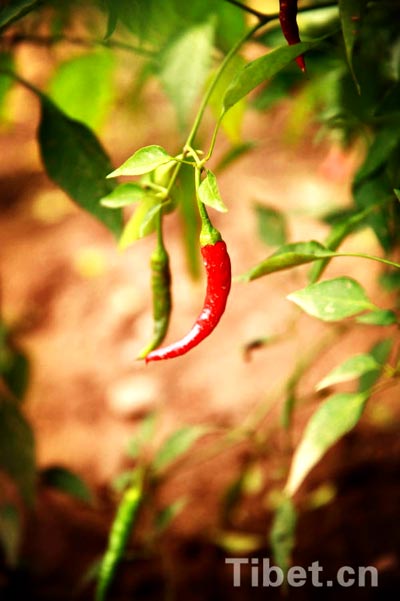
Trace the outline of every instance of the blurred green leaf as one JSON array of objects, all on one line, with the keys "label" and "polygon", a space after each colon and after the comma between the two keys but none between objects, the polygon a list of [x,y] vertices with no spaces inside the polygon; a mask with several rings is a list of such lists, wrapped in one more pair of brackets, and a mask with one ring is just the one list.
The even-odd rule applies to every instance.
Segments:
[{"label": "blurred green leaf", "polygon": [[9,390],[18,400],[23,400],[28,387],[30,374],[30,365],[27,356],[22,352],[16,349],[10,349],[10,356],[8,364],[5,369],[0,371]]},{"label": "blurred green leaf", "polygon": [[78,476],[67,468],[57,466],[53,466],[41,470],[40,475],[41,481],[44,486],[55,489],[83,502],[90,503],[93,501],[93,494],[85,482]]},{"label": "blurred green leaf", "polygon": [[234,162],[255,148],[255,143],[251,141],[248,141],[231,147],[225,152],[219,160],[217,164],[214,168],[214,172],[218,174],[228,167]]},{"label": "blurred green leaf", "polygon": [[215,23],[213,19],[191,27],[180,34],[163,52],[160,59],[159,77],[166,93],[175,107],[180,126],[184,128],[190,116],[195,102],[205,83],[210,63],[215,31]]},{"label": "blurred green leaf", "polygon": [[345,276],[310,285],[303,289],[288,295],[288,299],[296,304],[307,313],[324,321],[337,321],[364,311],[374,309],[375,307],[368,298],[364,290],[359,283],[351,278]]},{"label": "blurred green leaf", "polygon": [[153,412],[147,415],[141,422],[136,433],[132,437],[128,443],[127,452],[130,457],[136,459],[145,445],[148,444],[153,437],[155,432],[157,421],[157,413]]},{"label": "blurred green leaf", "polygon": [[187,264],[190,274],[194,279],[198,279],[200,275],[200,255],[198,247],[198,242],[200,230],[199,217],[195,196],[195,188],[193,168],[188,165],[182,165],[179,175],[177,184],[174,188],[173,193],[174,197],[177,201],[181,217],[183,232],[183,239]]},{"label": "blurred green leaf", "polygon": [[393,151],[400,143],[400,131],[398,127],[395,127],[391,126],[380,130],[375,136],[371,145],[368,150],[366,157],[363,163],[356,173],[353,184],[356,186],[364,180],[368,178],[385,165]]},{"label": "blurred green leaf", "polygon": [[394,271],[391,271],[384,273],[379,276],[379,281],[382,287],[389,292],[394,292],[400,289],[400,273],[399,269]]},{"label": "blurred green leaf", "polygon": [[0,119],[4,117],[4,104],[8,93],[12,86],[14,82],[13,78],[2,72],[3,71],[9,72],[13,71],[14,65],[14,60],[12,54],[8,52],[0,52]]},{"label": "blurred green leaf", "polygon": [[124,249],[134,242],[152,233],[155,229],[155,216],[159,213],[162,208],[162,201],[150,193],[140,202],[133,215],[126,224],[122,233],[119,243],[120,249]]},{"label": "blurred green leaf", "polygon": [[307,242],[291,243],[279,248],[276,252],[238,278],[243,281],[251,281],[268,274],[308,263],[324,257],[336,256],[334,252],[330,251],[317,241],[311,241]]},{"label": "blurred green leaf", "polygon": [[388,326],[397,323],[397,316],[393,311],[389,310],[383,310],[379,309],[367,313],[356,318],[356,321],[363,324],[372,325]]},{"label": "blurred green leaf", "polygon": [[155,517],[155,529],[158,535],[159,534],[166,530],[172,522],[181,512],[184,508],[187,502],[185,498],[180,498],[157,513]]},{"label": "blurred green leaf", "polygon": [[49,94],[52,99],[68,117],[81,121],[93,129],[100,127],[103,123],[111,106],[115,92],[114,78],[115,64],[115,59],[111,52],[103,51],[94,53],[84,54],[70,59],[58,66],[55,74],[50,82]]},{"label": "blurred green leaf", "polygon": [[359,421],[369,395],[368,391],[361,393],[342,393],[333,395],[320,406],[312,416],[306,426],[300,442],[296,449],[293,457],[289,475],[285,490],[290,495],[294,494],[310,471],[330,448],[345,434],[351,430]]},{"label": "blurred green leaf", "polygon": [[315,40],[311,42],[303,42],[290,46],[283,46],[274,50],[263,56],[247,64],[243,69],[239,71],[224,95],[223,102],[223,109],[225,113],[232,107],[260,84],[271,78],[282,69],[288,65],[295,58],[309,49],[317,45],[320,40]]},{"label": "blurred green leaf", "polygon": [[338,0],[342,31],[346,50],[347,60],[357,86],[359,87],[354,71],[353,64],[353,52],[354,46],[359,34],[359,25],[362,14],[362,10],[367,2],[364,0]]},{"label": "blurred green leaf", "polygon": [[161,165],[169,162],[172,158],[165,149],[157,145],[151,145],[139,149],[119,167],[107,175],[107,178],[111,178],[119,176],[130,176],[141,175],[153,171]]},{"label": "blurred green leaf", "polygon": [[262,537],[257,535],[240,532],[221,531],[214,537],[215,543],[225,551],[231,554],[246,554],[254,552],[262,546],[263,542]]},{"label": "blurred green leaf", "polygon": [[0,30],[4,29],[13,23],[27,14],[35,8],[39,6],[40,3],[39,0],[13,0],[4,6],[0,8]]},{"label": "blurred green leaf", "polygon": [[320,390],[334,384],[348,381],[357,378],[366,373],[375,370],[379,368],[379,365],[373,356],[366,353],[362,353],[353,356],[346,360],[340,365],[335,368],[326,376],[322,379],[316,387],[316,390]]},{"label": "blurred green leaf", "polygon": [[21,537],[21,523],[19,514],[17,508],[13,505],[9,504],[0,505],[0,542],[3,549],[7,565],[12,567],[16,567],[18,559]]},{"label": "blurred green leaf", "polygon": [[287,227],[285,215],[281,212],[274,208],[257,203],[255,209],[258,221],[258,230],[260,239],[268,245],[271,246],[276,246],[285,245],[287,238]]},{"label": "blurred green leaf", "polygon": [[201,182],[199,186],[198,193],[199,200],[204,204],[218,211],[223,212],[227,212],[228,210],[221,197],[218,186],[216,177],[215,177],[214,173],[209,170],[206,171],[206,176]]},{"label": "blurred green leaf", "polygon": [[185,426],[175,432],[166,440],[157,453],[153,461],[153,467],[158,472],[164,470],[183,455],[188,452],[198,439],[208,432],[210,428],[203,426]]},{"label": "blurred green leaf", "polygon": [[370,390],[375,383],[376,383],[380,376],[384,366],[388,360],[392,348],[393,342],[391,338],[388,338],[375,343],[369,351],[369,353],[377,362],[379,366],[377,370],[365,373],[360,377],[358,390],[361,392]]},{"label": "blurred green leaf", "polygon": [[145,192],[139,184],[130,182],[118,185],[111,193],[101,199],[100,202],[102,206],[115,209],[131,205],[142,200]]},{"label": "blurred green leaf", "polygon": [[0,398],[0,469],[4,470],[15,482],[23,499],[28,505],[32,505],[34,500],[36,483],[36,472],[33,434],[30,426],[22,414],[18,406],[14,403],[4,398]]},{"label": "blurred green leaf", "polygon": [[122,213],[118,211],[111,211],[99,205],[99,200],[110,193],[116,185],[105,178],[111,169],[110,161],[96,137],[85,125],[69,118],[60,111],[53,102],[41,94],[41,118],[38,133],[38,137],[43,164],[50,178],[54,180],[78,205],[98,219],[116,236],[120,235],[122,228]]},{"label": "blurred green leaf", "polygon": [[291,499],[289,498],[284,498],[277,508],[275,512],[270,533],[270,541],[273,557],[275,562],[282,570],[286,576],[291,561],[291,556],[295,543],[295,533],[297,521],[297,512]]}]

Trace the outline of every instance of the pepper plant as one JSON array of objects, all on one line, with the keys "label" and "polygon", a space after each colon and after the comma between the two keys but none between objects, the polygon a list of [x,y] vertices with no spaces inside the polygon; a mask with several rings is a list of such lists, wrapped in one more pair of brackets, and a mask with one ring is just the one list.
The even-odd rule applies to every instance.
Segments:
[{"label": "pepper plant", "polygon": [[[398,304],[382,308],[368,296],[362,284],[347,275],[325,280],[324,273],[329,262],[350,256],[360,261],[374,261],[382,264],[381,285],[398,294],[400,279],[398,257],[399,232],[400,84],[399,34],[400,7],[397,2],[364,0],[259,2],[246,4],[235,0],[193,0],[189,4],[171,0],[162,3],[120,0],[88,3],[16,0],[4,3],[0,11],[1,52],[0,59],[0,100],[15,86],[23,86],[37,98],[41,112],[36,136],[45,172],[82,208],[107,227],[123,250],[145,236],[153,236],[154,248],[150,263],[154,327],[137,358],[150,362],[179,357],[211,335],[224,312],[231,286],[231,265],[225,243],[212,222],[213,211],[228,211],[217,184],[218,170],[209,168],[219,137],[225,134],[232,146],[220,162],[219,171],[252,149],[239,135],[245,109],[265,110],[294,91],[313,91],[307,97],[321,136],[337,140],[346,148],[356,144],[363,145],[364,157],[352,180],[353,205],[322,217],[330,230],[325,240],[285,240],[285,211],[259,209],[266,239],[279,248],[242,274],[234,274],[237,281],[248,282],[309,263],[309,286],[290,292],[288,299],[311,317],[334,325],[345,320],[345,327],[382,326],[382,338],[369,352],[348,357],[318,383],[317,393],[345,381],[355,381],[354,392],[326,394],[306,426],[293,456],[271,534],[271,544],[281,564],[288,567],[297,515],[293,498],[307,475],[333,444],[357,424],[369,399],[380,390],[395,385],[400,371],[400,359],[392,338],[398,326]],[[164,149],[153,130],[154,142],[133,152],[115,169],[95,131],[108,102],[107,94],[112,86],[112,61],[127,52],[136,66],[135,94],[139,94],[149,79],[156,79],[175,109],[180,143]],[[207,292],[202,311],[184,338],[163,348],[173,306],[171,271],[164,225],[167,216],[178,209],[182,216],[182,232],[191,274],[198,275],[197,250],[200,246],[207,278]],[[103,601],[149,489],[147,477],[154,466],[152,461],[132,471],[111,531],[109,545],[99,572],[97,599]],[[58,66],[49,90],[20,76],[14,52],[22,44],[58,45],[69,42],[82,47],[82,54]],[[319,343],[295,369],[289,382],[284,383],[283,427],[289,430],[298,398],[297,386],[320,349]],[[355,252],[340,252],[341,244],[356,231],[370,227],[379,242],[381,253],[375,257],[361,248]],[[267,409],[262,402],[233,439],[252,439],[259,431]],[[75,15],[79,15],[88,35],[79,38],[70,32]],[[93,76],[93,104],[84,102],[85,83],[89,73]],[[236,503],[246,481],[242,473],[234,485]],[[208,140],[206,124],[212,115],[214,125]],[[247,59],[249,46],[256,49],[256,59]],[[37,23],[44,23],[46,34],[38,33]],[[5,458],[5,470],[18,479]],[[125,207],[135,208],[126,220]],[[12,400],[7,398],[1,407],[9,407]],[[262,339],[252,346],[259,347],[266,343]],[[118,184],[118,177],[131,179]],[[2,377],[8,382],[8,367]]]}]

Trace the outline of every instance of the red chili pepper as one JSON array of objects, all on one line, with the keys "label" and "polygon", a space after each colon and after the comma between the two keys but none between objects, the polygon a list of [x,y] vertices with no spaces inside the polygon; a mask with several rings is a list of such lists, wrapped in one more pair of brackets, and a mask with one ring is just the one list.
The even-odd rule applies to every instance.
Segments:
[{"label": "red chili pepper", "polygon": [[202,246],[201,251],[207,276],[207,289],[203,309],[189,333],[180,340],[168,346],[152,351],[145,357],[146,363],[154,361],[172,358],[183,355],[196,346],[214,330],[224,312],[231,285],[231,265],[225,242],[221,238],[215,242]]},{"label": "red chili pepper", "polygon": [[[280,7],[279,18],[280,23],[283,34],[289,45],[298,44],[300,41],[299,31],[297,23],[297,13],[298,9],[297,4],[297,0],[280,0],[279,3]],[[296,57],[296,62],[302,71],[305,72],[305,63],[303,55]]]}]

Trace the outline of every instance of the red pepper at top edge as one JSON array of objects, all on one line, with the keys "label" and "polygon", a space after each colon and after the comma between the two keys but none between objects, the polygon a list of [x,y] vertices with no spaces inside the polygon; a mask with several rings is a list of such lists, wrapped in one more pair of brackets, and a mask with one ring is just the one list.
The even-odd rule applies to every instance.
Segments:
[{"label": "red pepper at top edge", "polygon": [[210,335],[218,323],[225,309],[231,285],[231,264],[224,240],[219,240],[213,244],[207,244],[201,247],[201,251],[207,276],[207,286],[206,295],[203,308],[195,323],[189,333],[180,340],[168,346],[152,351],[145,357],[146,363],[154,361],[172,358],[183,355],[196,346],[205,338]]},{"label": "red pepper at top edge", "polygon": [[[289,45],[300,43],[299,29],[297,23],[297,0],[280,0],[279,3],[280,7],[279,18],[280,23],[283,34]],[[297,64],[304,73],[305,70],[305,63],[303,55],[301,55],[295,58]]]}]

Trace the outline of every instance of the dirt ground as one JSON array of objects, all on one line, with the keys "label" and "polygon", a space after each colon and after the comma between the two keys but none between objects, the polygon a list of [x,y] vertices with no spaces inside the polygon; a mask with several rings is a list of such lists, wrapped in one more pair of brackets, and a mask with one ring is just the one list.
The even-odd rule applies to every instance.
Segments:
[{"label": "dirt ground", "polygon": [[[260,429],[269,433],[259,459],[263,474],[262,488],[245,500],[230,522],[223,524],[220,511],[223,493],[248,459],[251,445],[243,442],[207,459],[200,457],[210,440],[206,437],[161,486],[156,501],[161,507],[184,494],[188,504],[154,548],[145,552],[146,517],[120,569],[111,598],[120,601],[134,599],[243,600],[281,597],[279,590],[251,587],[249,565],[243,572],[243,586],[233,587],[231,571],[224,561],[227,553],[214,542],[221,528],[264,535],[265,543],[253,557],[271,557],[267,536],[272,520],[273,493],[282,488],[290,454],[317,402],[302,403],[296,410],[293,430],[289,438],[278,425],[285,383],[302,354],[332,328],[299,314],[285,296],[306,284],[306,272],[303,268],[266,277],[250,284],[234,283],[228,308],[217,330],[201,346],[178,360],[146,366],[134,358],[152,331],[148,263],[153,241],[148,237],[121,254],[108,231],[73,205],[44,175],[33,138],[38,109],[23,90],[15,93],[18,118],[13,127],[5,128],[1,135],[0,196],[0,254],[3,312],[6,323],[19,323],[19,341],[32,361],[32,376],[25,411],[35,430],[38,466],[64,465],[87,480],[98,498],[94,507],[85,506],[42,486],[35,510],[26,517],[21,567],[15,572],[4,572],[2,599],[58,600],[91,598],[90,587],[77,588],[84,574],[104,549],[114,505],[109,486],[112,479],[129,465],[125,449],[143,417],[156,409],[160,419],[152,445],[157,449],[166,436],[184,424],[208,424],[223,431],[238,426],[258,403],[267,402],[272,390],[278,392]],[[361,424],[332,449],[310,475],[296,498],[300,513],[293,564],[307,566],[318,560],[328,578],[342,565],[379,567],[379,588],[301,588],[288,590],[287,599],[345,598],[362,599],[392,598],[399,587],[400,530],[398,526],[400,455],[398,389],[371,401]],[[257,141],[257,148],[222,174],[219,184],[230,213],[214,217],[229,247],[235,276],[270,253],[258,236],[253,201],[288,209],[291,240],[323,239],[325,229],[314,217],[321,209],[348,203],[351,171],[358,159],[314,143],[311,131],[291,148],[282,139],[290,104],[267,116],[250,114],[245,125],[246,137]],[[168,341],[174,340],[188,329],[202,304],[204,280],[194,284],[188,277],[176,214],[167,219],[166,237],[172,259],[174,310]],[[320,377],[351,353],[368,349],[382,334],[381,329],[362,326],[339,333],[317,357],[300,383],[300,396],[310,391]],[[118,116],[102,137],[116,165],[146,142],[169,145],[173,132],[159,113],[151,133],[129,124],[126,115]],[[326,276],[347,274],[360,280],[379,305],[389,304],[389,298],[376,288],[377,266],[345,259],[331,263]],[[242,346],[257,337],[284,333],[290,331],[280,342],[254,351],[246,361]],[[371,233],[361,232],[346,243],[349,249],[362,247],[365,252],[380,252]],[[334,499],[320,506],[312,505],[313,493],[328,482],[335,490]]]}]

